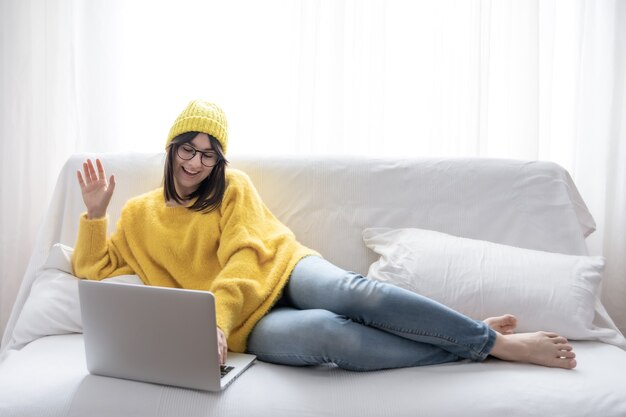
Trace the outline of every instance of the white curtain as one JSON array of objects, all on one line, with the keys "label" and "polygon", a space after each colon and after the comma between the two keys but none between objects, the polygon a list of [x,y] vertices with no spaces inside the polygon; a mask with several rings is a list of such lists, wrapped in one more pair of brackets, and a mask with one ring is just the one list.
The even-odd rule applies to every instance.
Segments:
[{"label": "white curtain", "polygon": [[161,151],[170,123],[189,100],[200,97],[216,101],[226,109],[231,127],[230,154],[305,154],[399,156],[477,156],[552,160],[570,170],[599,227],[589,240],[591,252],[608,257],[603,299],[621,329],[626,330],[626,114],[626,3],[615,0],[235,0],[227,1],[187,0],[172,1],[122,0],[1,0],[0,5],[0,124],[2,189],[0,267],[0,330],[6,322],[57,174],[64,160],[74,152]]}]

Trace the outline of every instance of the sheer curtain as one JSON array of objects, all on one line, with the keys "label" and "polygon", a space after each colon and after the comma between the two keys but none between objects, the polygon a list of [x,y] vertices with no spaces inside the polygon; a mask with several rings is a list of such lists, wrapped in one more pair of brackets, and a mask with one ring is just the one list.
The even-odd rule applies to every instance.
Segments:
[{"label": "sheer curtain", "polygon": [[0,329],[6,322],[42,216],[54,186],[55,177],[65,159],[73,152],[160,151],[172,120],[192,97],[212,99],[225,107],[231,126],[230,154],[341,154],[387,156],[478,156],[551,160],[569,169],[599,226],[589,240],[591,252],[608,257],[603,299],[619,326],[626,331],[626,260],[626,79],[626,5],[616,0],[427,0],[232,0],[228,2],[197,0],[162,1],[132,0],[3,0],[0,4],[0,119],[2,191],[0,267]]}]

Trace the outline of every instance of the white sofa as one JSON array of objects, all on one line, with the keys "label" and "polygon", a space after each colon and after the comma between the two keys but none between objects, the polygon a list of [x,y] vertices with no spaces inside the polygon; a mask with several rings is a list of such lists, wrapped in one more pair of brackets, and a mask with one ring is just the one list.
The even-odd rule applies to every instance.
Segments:
[{"label": "white sofa", "polygon": [[[594,230],[594,223],[567,172],[553,163],[487,159],[423,159],[403,160],[347,158],[233,158],[230,166],[247,171],[269,208],[294,231],[299,240],[342,267],[366,274],[372,264],[380,266],[380,279],[387,279],[378,255],[364,245],[363,230],[374,227],[426,229],[474,240],[463,240],[441,235],[443,245],[422,244],[422,267],[413,284],[428,291],[435,287],[458,297],[449,300],[469,309],[482,297],[481,313],[488,310],[487,294],[516,310],[522,329],[525,321],[544,323],[572,332],[579,366],[571,371],[488,359],[484,363],[461,362],[442,365],[364,373],[347,372],[332,366],[296,368],[258,362],[223,393],[210,393],[89,375],[86,369],[75,291],[76,281],[67,275],[67,258],[51,249],[57,243],[72,247],[83,206],[74,173],[87,155],[74,155],[63,168],[2,341],[0,361],[0,417],[77,416],[389,416],[626,416],[626,351],[626,341],[611,322],[598,298],[601,259],[586,256],[585,237]],[[109,172],[116,174],[117,186],[110,208],[111,228],[125,200],[161,184],[163,154],[99,154]],[[559,288],[551,280],[553,260],[587,267],[580,277],[560,277]],[[477,269],[487,266],[498,273],[471,275],[472,267],[449,264],[448,260],[471,258],[463,253],[477,249],[482,250]],[[506,262],[493,266],[494,259],[531,259],[527,264],[508,266]],[[551,304],[575,308],[574,316],[561,317]],[[439,257],[436,251],[444,247],[460,255]],[[464,268],[463,280],[456,281],[454,269]],[[536,305],[545,295],[550,302]],[[535,277],[547,271],[546,279]]]}]

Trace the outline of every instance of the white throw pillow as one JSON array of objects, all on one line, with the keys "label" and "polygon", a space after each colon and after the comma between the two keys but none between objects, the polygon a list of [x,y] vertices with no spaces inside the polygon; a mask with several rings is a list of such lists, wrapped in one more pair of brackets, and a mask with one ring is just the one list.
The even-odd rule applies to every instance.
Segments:
[{"label": "white throw pillow", "polygon": [[370,266],[368,277],[391,283],[431,298],[477,320],[509,313],[516,315],[518,319],[518,332],[553,331],[573,340],[601,340],[624,347],[624,339],[619,332],[610,328],[601,328],[594,324],[594,319],[604,264],[604,258],[597,256],[577,256],[537,251],[453,236],[439,232],[417,229],[370,228],[363,231],[364,243],[381,257]]},{"label": "white throw pillow", "polygon": [[[44,336],[82,332],[82,323],[78,293],[78,278],[72,275],[71,257],[72,253],[72,248],[59,244],[54,244],[46,261],[39,271],[13,331],[12,337],[15,344],[15,348],[19,349],[30,342]],[[107,279],[109,281],[136,284],[143,284],[137,275],[123,275]]]}]

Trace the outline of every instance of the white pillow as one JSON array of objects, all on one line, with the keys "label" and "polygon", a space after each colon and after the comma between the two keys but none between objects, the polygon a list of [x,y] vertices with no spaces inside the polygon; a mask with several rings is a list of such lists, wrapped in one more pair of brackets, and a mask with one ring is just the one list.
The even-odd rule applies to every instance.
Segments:
[{"label": "white pillow", "polygon": [[[43,336],[82,332],[82,323],[78,293],[78,278],[72,275],[71,259],[72,248],[59,244],[54,244],[46,261],[38,272],[30,292],[14,328],[12,336],[16,350]],[[109,281],[136,284],[143,284],[137,275],[123,275],[107,279]]]},{"label": "white pillow", "polygon": [[461,238],[438,232],[418,229],[371,228],[363,231],[364,243],[381,257],[370,266],[368,277],[391,283],[431,298],[475,319],[480,319],[510,313],[518,317],[518,332],[553,331],[573,340],[599,340],[625,347],[626,339],[615,329],[598,327],[594,322],[604,262],[604,258],[597,256],[575,256],[519,248],[483,241]]}]

